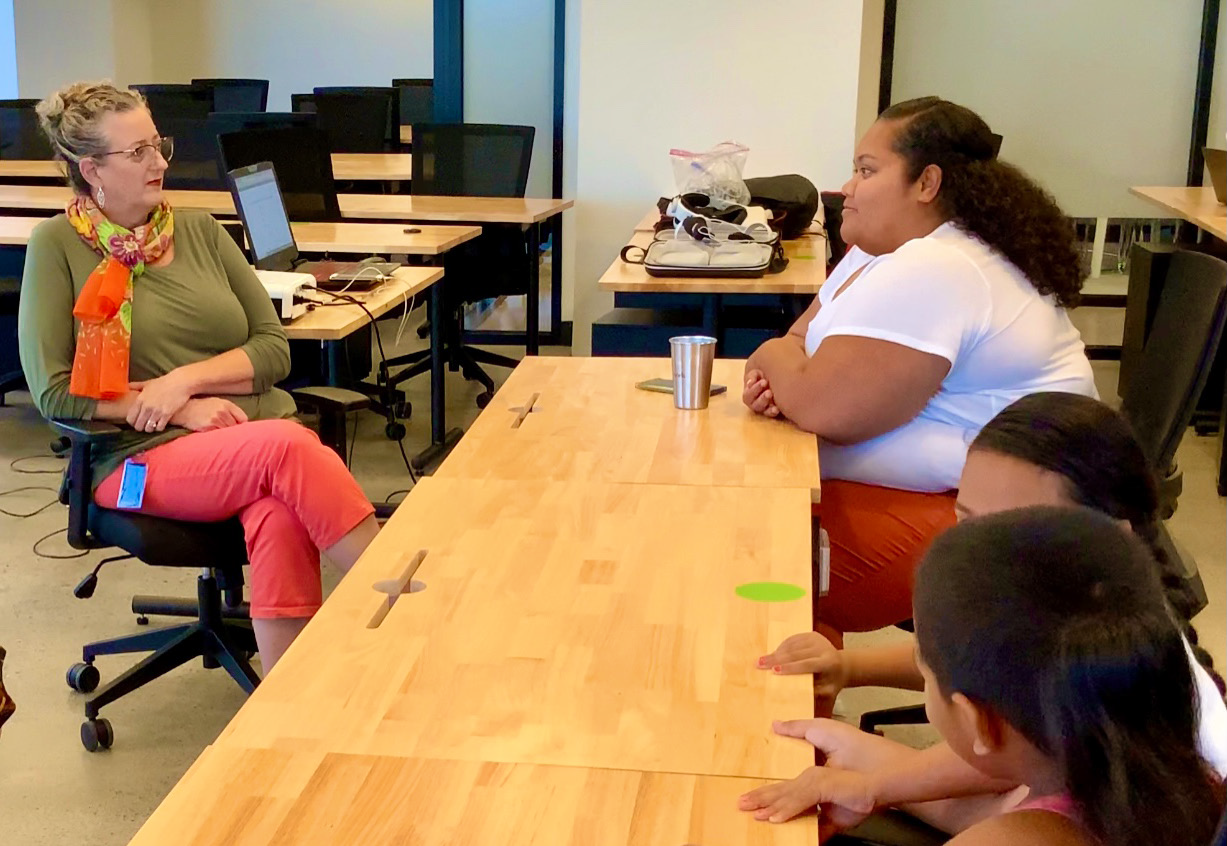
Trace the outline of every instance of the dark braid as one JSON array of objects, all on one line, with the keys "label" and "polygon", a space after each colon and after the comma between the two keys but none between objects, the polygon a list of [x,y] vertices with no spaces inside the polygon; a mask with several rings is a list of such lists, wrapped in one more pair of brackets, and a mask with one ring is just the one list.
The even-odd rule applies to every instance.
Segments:
[{"label": "dark braid", "polygon": [[995,138],[985,121],[969,109],[933,96],[897,103],[880,114],[880,119],[904,121],[893,142],[893,149],[908,162],[910,179],[916,181],[927,166],[935,165],[941,169],[941,183],[936,202],[941,213],[1000,253],[1022,272],[1042,295],[1053,295],[1058,304],[1069,309],[1078,304],[1083,278],[1074,230],[1053,197],[1016,167],[997,160]]},{"label": "dark braid", "polygon": [[1153,553],[1166,597],[1199,663],[1208,671],[1222,695],[1227,693],[1227,685],[1214,667],[1211,655],[1198,645],[1199,637],[1190,620],[1194,605],[1183,576],[1162,543],[1157,487],[1151,468],[1127,421],[1118,413],[1097,400],[1083,396],[1056,392],[1043,392],[1024,397],[997,414],[981,431],[970,447],[1016,458],[1064,477],[1072,500],[1128,524]]}]

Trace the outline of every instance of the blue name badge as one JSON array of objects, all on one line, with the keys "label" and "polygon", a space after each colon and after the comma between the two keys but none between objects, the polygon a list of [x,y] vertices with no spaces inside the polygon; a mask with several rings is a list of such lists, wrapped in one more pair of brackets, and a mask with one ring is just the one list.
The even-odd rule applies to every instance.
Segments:
[{"label": "blue name badge", "polygon": [[147,465],[142,461],[129,458],[124,463],[121,474],[120,489],[117,500],[117,508],[137,510],[142,507],[147,475]]}]

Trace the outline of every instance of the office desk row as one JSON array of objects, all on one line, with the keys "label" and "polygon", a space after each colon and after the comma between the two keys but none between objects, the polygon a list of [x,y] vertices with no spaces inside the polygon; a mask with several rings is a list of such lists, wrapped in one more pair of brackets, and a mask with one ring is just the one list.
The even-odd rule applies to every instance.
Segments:
[{"label": "office desk row", "polygon": [[[335,153],[331,155],[334,179],[345,181],[410,181],[412,177],[412,159],[409,153]],[[0,179],[63,179],[65,175],[61,163],[53,160],[0,160]]]},{"label": "office desk row", "polygon": [[[813,715],[809,679],[761,672],[754,659],[781,639],[812,624],[810,506],[819,489],[816,439],[787,423],[753,416],[735,394],[716,396],[707,411],[677,411],[669,396],[635,390],[635,380],[669,374],[668,360],[537,358],[524,360],[471,429],[477,453],[464,455],[467,437],[433,477],[422,479],[277,666],[146,823],[131,843],[438,844],[474,842],[671,846],[686,843],[815,844],[818,836],[812,817],[770,827],[737,810],[737,795],[765,780],[790,777],[814,761],[809,744],[772,735],[771,719]],[[751,581],[779,581],[803,587],[795,602],[762,603],[744,600],[734,588]],[[720,360],[717,380],[739,380],[743,362]],[[514,461],[539,448],[542,460]],[[599,424],[595,446],[586,434]]]}]

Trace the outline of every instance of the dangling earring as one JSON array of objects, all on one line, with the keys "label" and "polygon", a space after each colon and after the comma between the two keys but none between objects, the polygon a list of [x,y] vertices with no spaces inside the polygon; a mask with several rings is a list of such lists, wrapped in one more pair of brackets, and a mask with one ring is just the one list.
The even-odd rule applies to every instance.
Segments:
[{"label": "dangling earring", "polygon": [[103,188],[99,187],[97,190],[97,194],[96,203],[101,210],[105,205],[105,196]]},{"label": "dangling earring", "polygon": [[983,756],[988,754],[989,750],[985,744],[980,739],[976,739],[973,743],[972,749],[974,754],[978,756]]}]

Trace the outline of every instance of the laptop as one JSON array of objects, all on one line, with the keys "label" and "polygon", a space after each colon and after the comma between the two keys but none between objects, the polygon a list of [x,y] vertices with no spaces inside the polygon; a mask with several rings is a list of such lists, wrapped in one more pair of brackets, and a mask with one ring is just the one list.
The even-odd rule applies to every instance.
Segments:
[{"label": "laptop", "polygon": [[1227,203],[1227,150],[1223,150],[1205,147],[1203,153],[1206,166],[1209,172],[1218,203],[1222,204]]},{"label": "laptop", "polygon": [[299,255],[273,165],[268,161],[232,170],[227,174],[233,200],[247,235],[254,266],[260,270],[289,271],[311,274],[321,290],[367,290],[387,280],[400,263],[365,260],[361,262],[305,261]]}]

